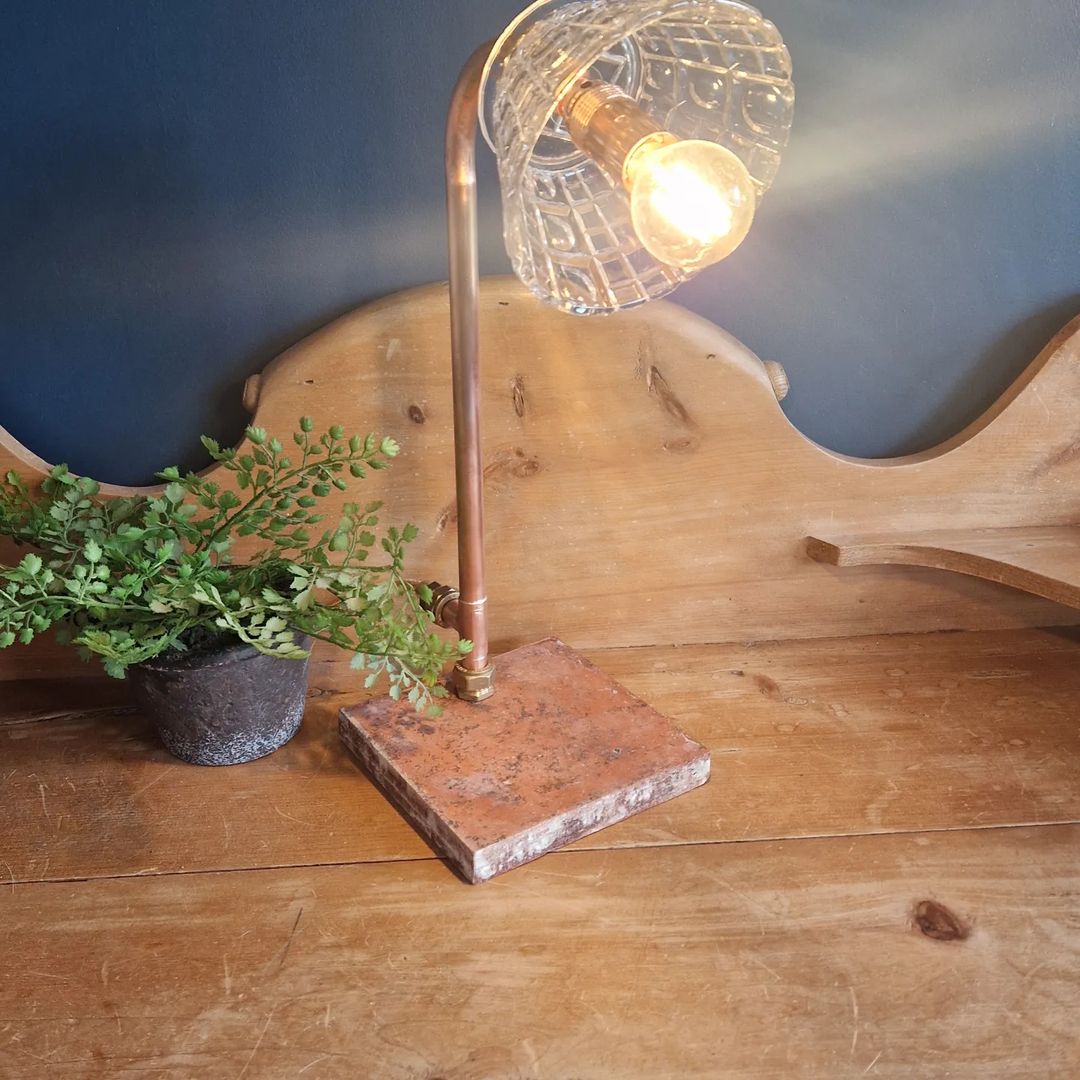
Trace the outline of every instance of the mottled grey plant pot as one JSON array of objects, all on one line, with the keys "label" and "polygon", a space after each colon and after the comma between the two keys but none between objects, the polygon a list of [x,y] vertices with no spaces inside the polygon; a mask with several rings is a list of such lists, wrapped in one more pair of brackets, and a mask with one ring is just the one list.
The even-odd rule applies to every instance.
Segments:
[{"label": "mottled grey plant pot", "polygon": [[[203,653],[162,656],[129,669],[129,677],[135,702],[154,722],[166,749],[182,760],[199,765],[230,765],[255,760],[277,750],[298,731],[305,708],[309,662],[268,657],[239,642],[222,649]],[[298,641],[307,649],[311,642],[305,638]]]}]

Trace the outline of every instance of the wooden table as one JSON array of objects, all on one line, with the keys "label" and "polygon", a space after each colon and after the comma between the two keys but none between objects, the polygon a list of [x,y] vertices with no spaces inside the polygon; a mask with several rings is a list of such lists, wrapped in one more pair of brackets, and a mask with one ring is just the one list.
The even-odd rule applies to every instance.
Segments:
[{"label": "wooden table", "polygon": [[336,709],[360,696],[344,664],[323,658],[314,663],[310,709],[300,736],[275,756],[224,771],[180,764],[161,750],[117,683],[89,679],[0,683],[0,873],[5,950],[0,997],[0,1077],[352,1078],[819,1077],[1078,1077],[1080,1061],[1080,632],[1017,630],[598,651],[590,657],[714,750],[714,780],[706,787],[479,888],[461,884],[380,797],[337,744]]},{"label": "wooden table", "polygon": [[[363,695],[341,661],[316,661],[309,713],[299,737],[269,759],[224,771],[183,765],[166,756],[117,683],[59,676],[65,660],[54,651],[0,652],[0,919],[5,935],[0,1000],[0,1076],[454,1080],[892,1077],[910,1079],[1080,1078],[1080,631],[1016,629],[1074,621],[1078,593],[1080,318],[1065,327],[982,417],[942,446],[885,462],[848,458],[810,443],[782,415],[776,373],[721,329],[664,301],[606,320],[570,320],[505,278],[481,283],[489,574],[494,627],[509,647],[557,633],[713,750],[713,780],[705,787],[478,888],[461,884],[373,789],[337,743],[336,711]],[[364,492],[422,528],[410,561],[426,579],[457,580],[446,286],[439,284],[395,295],[343,317],[290,350],[249,381],[244,400],[256,424],[287,437],[297,418],[394,434],[404,449],[392,472],[368,477]],[[37,483],[49,466],[0,427],[0,466]]]}]

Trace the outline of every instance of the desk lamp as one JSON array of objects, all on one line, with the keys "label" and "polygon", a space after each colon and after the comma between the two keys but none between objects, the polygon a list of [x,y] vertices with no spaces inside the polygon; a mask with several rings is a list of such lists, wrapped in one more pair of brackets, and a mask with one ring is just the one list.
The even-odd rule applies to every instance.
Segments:
[{"label": "desk lamp", "polygon": [[517,276],[541,300],[576,315],[611,313],[663,296],[700,269],[729,255],[747,235],[758,203],[773,180],[790,129],[794,102],[790,60],[777,28],[752,7],[736,0],[538,0],[468,60],[451,97],[446,133],[449,270],[459,571],[459,588],[432,584],[433,619],[474,644],[450,675],[451,699],[441,718],[425,721],[402,702],[374,701],[341,711],[341,737],[375,781],[428,842],[469,881],[482,881],[707,781],[709,752],[554,638],[492,658],[489,653],[484,566],[475,147],[478,126],[498,159],[506,247]]}]

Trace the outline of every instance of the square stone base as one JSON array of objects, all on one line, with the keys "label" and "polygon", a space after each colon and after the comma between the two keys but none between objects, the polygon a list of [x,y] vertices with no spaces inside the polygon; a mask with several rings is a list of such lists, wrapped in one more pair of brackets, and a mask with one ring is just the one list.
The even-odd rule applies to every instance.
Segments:
[{"label": "square stone base", "polygon": [[451,697],[437,720],[422,716],[406,703],[383,699],[340,710],[341,739],[379,787],[435,850],[469,882],[481,882],[707,782],[710,769],[709,750],[685,736],[675,725],[558,640],[550,639],[496,657],[496,693],[484,702],[470,704]]}]

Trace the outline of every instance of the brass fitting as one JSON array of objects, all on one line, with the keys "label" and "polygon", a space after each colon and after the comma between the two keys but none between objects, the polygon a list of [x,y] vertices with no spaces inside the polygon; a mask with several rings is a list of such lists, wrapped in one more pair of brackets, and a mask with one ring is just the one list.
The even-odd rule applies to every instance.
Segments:
[{"label": "brass fitting", "polygon": [[494,693],[494,665],[488,663],[483,669],[473,670],[464,667],[460,661],[453,668],[450,678],[451,686],[456,696],[465,701],[473,703],[485,700]]},{"label": "brass fitting", "polygon": [[422,605],[432,616],[436,624],[447,629],[456,630],[456,610],[459,599],[459,591],[455,587],[441,584],[437,582],[428,582],[427,586],[431,592],[431,602]]},{"label": "brass fitting", "polygon": [[[494,694],[494,666],[490,663],[479,669],[471,669],[458,662],[450,674],[450,685],[456,696],[468,702],[479,702]],[[431,602],[423,605],[432,616],[436,624],[447,629],[457,630],[457,615],[460,598],[459,589],[436,582],[428,582],[427,587],[431,592]],[[412,583],[415,589],[418,583]]]},{"label": "brass fitting", "polygon": [[648,150],[677,141],[675,136],[665,131],[627,95],[611,84],[583,79],[575,83],[564,93],[557,107],[573,143],[629,189],[632,183],[635,164]]}]

